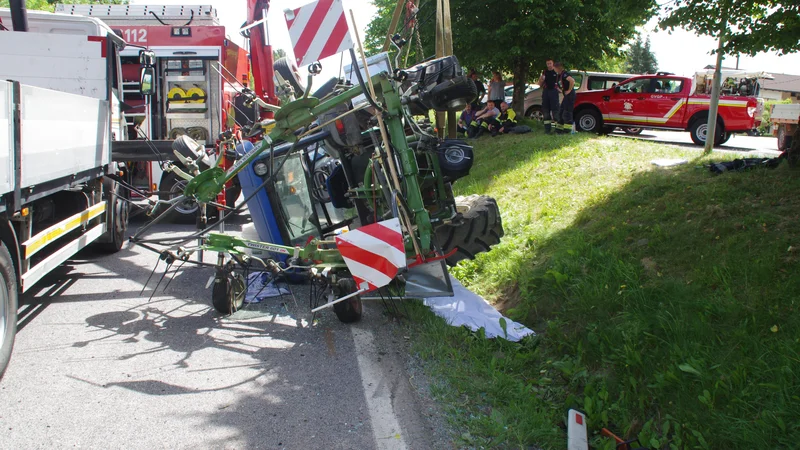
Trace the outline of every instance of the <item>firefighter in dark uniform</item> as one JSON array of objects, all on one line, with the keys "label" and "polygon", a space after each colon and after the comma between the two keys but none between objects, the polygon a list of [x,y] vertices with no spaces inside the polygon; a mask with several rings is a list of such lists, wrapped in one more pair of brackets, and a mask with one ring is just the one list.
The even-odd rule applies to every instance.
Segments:
[{"label": "firefighter in dark uniform", "polygon": [[496,137],[498,133],[506,134],[511,132],[511,131],[517,124],[516,114],[514,110],[509,108],[508,102],[502,101],[500,109],[500,114],[495,118],[488,120],[489,128],[492,137]]},{"label": "firefighter in dark uniform", "polygon": [[557,114],[558,120],[556,127],[556,132],[560,134],[570,134],[573,130],[573,112],[576,96],[574,88],[575,82],[574,78],[565,70],[562,63],[558,62],[553,65],[558,75],[558,87],[564,96]]},{"label": "firefighter in dark uniform", "polygon": [[542,90],[542,104],[541,111],[543,115],[543,120],[546,134],[552,133],[552,125],[557,117],[559,105],[559,97],[557,87],[557,74],[554,68],[554,62],[551,58],[546,60],[547,69],[542,74],[539,79],[539,84]]}]

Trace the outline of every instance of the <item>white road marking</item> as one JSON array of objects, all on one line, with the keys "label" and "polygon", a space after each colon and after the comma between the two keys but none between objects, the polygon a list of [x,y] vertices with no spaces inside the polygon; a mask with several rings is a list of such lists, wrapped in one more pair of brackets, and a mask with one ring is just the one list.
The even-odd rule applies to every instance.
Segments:
[{"label": "white road marking", "polygon": [[373,332],[352,326],[351,330],[355,344],[357,360],[366,397],[366,401],[376,445],[374,449],[383,450],[403,450],[407,448],[398,419],[394,412],[390,386],[383,374],[382,367],[372,356],[378,354],[374,344],[375,340]]}]

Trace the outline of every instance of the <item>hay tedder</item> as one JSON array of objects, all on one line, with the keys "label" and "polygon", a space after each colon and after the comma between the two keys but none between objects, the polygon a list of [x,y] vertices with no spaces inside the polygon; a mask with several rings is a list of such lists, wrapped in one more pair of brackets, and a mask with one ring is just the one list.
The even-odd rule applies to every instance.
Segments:
[{"label": "hay tedder", "polygon": [[[220,151],[238,151],[238,162],[227,170],[217,166],[201,171],[197,162],[205,156],[203,148],[184,135],[173,144],[182,168],[168,167],[187,182],[184,195],[154,206],[165,214],[187,197],[202,206],[213,205],[226,183],[239,175],[246,201],[232,211],[240,210],[247,202],[252,215],[269,216],[259,241],[211,231],[218,224],[209,224],[194,234],[178,238],[156,239],[145,237],[149,225],[142,227],[130,241],[156,251],[167,264],[191,261],[196,252],[217,252],[211,302],[218,311],[228,314],[243,306],[250,272],[266,272],[277,277],[307,278],[312,284],[312,312],[331,306],[342,322],[358,321],[362,313],[362,298],[394,297],[413,298],[453,295],[446,267],[490,249],[504,235],[497,203],[488,196],[453,197],[452,184],[468,174],[474,162],[472,148],[463,141],[437,138],[427,121],[414,119],[431,111],[459,111],[477,95],[474,84],[465,76],[455,56],[442,57],[408,68],[370,74],[366,58],[350,50],[354,70],[355,84],[332,78],[312,93],[312,75],[303,90],[292,89],[279,107],[274,104],[271,70],[259,74],[255,66],[272,67],[271,49],[261,62],[256,46],[251,44],[256,89],[240,91],[261,114],[240,139],[229,130],[219,135]],[[249,23],[264,19],[251,14]]]}]

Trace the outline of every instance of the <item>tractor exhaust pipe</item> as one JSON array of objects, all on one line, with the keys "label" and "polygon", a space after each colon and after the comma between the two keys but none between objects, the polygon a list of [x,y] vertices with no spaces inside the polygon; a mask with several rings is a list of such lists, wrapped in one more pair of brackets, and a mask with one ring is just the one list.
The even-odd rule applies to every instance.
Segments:
[{"label": "tractor exhaust pipe", "polygon": [[25,0],[10,0],[10,6],[13,30],[15,31],[28,32],[28,27],[27,12],[25,4]]}]

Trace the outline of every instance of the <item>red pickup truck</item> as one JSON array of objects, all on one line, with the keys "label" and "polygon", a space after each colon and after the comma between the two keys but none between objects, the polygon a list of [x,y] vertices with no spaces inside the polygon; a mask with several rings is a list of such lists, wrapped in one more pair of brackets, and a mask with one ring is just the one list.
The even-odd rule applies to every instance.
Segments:
[{"label": "red pickup truck", "polygon": [[[577,93],[574,114],[577,130],[582,131],[608,133],[618,126],[626,126],[689,131],[694,144],[704,145],[707,133],[707,124],[710,96],[695,94],[695,86],[692,78],[658,74],[633,77],[609,89]],[[718,123],[714,145],[719,145],[727,141],[733,132],[745,132],[755,127],[758,102],[755,97],[730,96],[721,96],[719,102]]]}]

